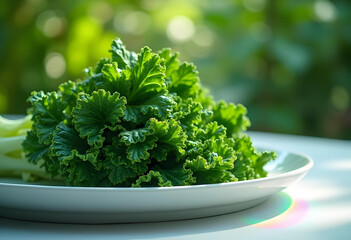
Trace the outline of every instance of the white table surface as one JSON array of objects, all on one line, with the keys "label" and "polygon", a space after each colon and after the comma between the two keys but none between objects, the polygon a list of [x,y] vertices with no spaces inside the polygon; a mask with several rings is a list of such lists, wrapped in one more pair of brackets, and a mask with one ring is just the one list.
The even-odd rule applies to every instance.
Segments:
[{"label": "white table surface", "polygon": [[227,239],[280,239],[308,240],[315,239],[321,240],[328,239],[349,239],[351,232],[351,141],[347,141],[267,133],[250,132],[255,145],[291,151],[304,153],[312,157],[314,161],[314,167],[300,182],[292,186],[260,205],[250,209],[220,216],[191,220],[169,222],[134,224],[83,225],[43,223],[0,218],[0,239],[121,239],[180,239],[184,240]]}]

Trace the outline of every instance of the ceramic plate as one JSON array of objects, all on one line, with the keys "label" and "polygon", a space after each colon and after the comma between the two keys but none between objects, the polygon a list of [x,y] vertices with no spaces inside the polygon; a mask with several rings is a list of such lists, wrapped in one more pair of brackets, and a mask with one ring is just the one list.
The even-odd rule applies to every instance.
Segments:
[{"label": "ceramic plate", "polygon": [[301,154],[276,151],[279,157],[265,166],[268,173],[268,177],[252,180],[238,182],[217,184],[155,188],[115,188],[81,187],[54,186],[43,183],[34,185],[17,180],[5,179],[0,179],[0,216],[28,220],[51,222],[78,223],[86,223],[90,224],[107,223],[146,222],[190,219],[218,215],[242,210],[260,204],[272,195],[280,191],[301,179],[313,166],[313,161],[307,156]]}]

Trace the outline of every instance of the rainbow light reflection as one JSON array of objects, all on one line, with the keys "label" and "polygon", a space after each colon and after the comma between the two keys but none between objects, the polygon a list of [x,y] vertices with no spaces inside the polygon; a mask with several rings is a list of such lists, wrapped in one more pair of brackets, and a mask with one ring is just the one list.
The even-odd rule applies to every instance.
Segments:
[{"label": "rainbow light reflection", "polygon": [[306,216],[308,212],[309,206],[307,202],[303,200],[297,199],[292,199],[287,193],[283,192],[282,193],[283,198],[281,203],[279,204],[277,212],[278,214],[280,211],[280,214],[272,218],[268,219],[263,219],[258,216],[252,216],[248,217],[243,220],[246,224],[249,224],[261,228],[268,228],[273,229],[290,227],[295,225],[301,222]]}]

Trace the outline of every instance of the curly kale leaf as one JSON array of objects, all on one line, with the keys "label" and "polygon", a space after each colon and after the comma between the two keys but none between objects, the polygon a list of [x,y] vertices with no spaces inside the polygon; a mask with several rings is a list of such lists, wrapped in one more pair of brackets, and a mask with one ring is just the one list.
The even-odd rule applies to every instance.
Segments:
[{"label": "curly kale leaf", "polygon": [[160,50],[159,55],[165,60],[166,70],[167,87],[170,93],[175,93],[179,96],[183,98],[195,98],[199,95],[200,87],[198,73],[194,64],[186,62],[180,63],[181,62],[177,59],[178,55],[177,53],[173,54],[171,53],[170,49],[165,49],[161,51]]},{"label": "curly kale leaf", "polygon": [[185,163],[185,169],[191,169],[198,184],[207,183],[217,183],[235,181],[237,180],[234,174],[229,171],[233,169],[236,158],[235,151],[226,143],[224,139],[221,138],[217,139],[209,139],[203,142],[202,146],[197,153],[197,157],[193,159],[189,158]]},{"label": "curly kale leaf", "polygon": [[123,43],[120,39],[117,39],[113,40],[110,51],[112,54],[112,61],[117,62],[121,69],[125,69],[128,65],[128,67],[132,67],[135,65],[138,58],[136,53],[132,52],[133,51],[128,51],[125,47]]},{"label": "curly kale leaf", "polygon": [[221,101],[213,106],[213,115],[212,120],[217,122],[227,128],[227,137],[231,137],[238,134],[243,131],[244,131],[250,126],[250,122],[248,118],[246,116],[247,111],[245,107],[241,104],[235,105],[232,103],[228,104],[223,101]]},{"label": "curly kale leaf", "polygon": [[67,185],[78,186],[159,187],[230,182],[265,177],[264,165],[276,156],[273,152],[258,153],[252,145],[250,138],[243,133],[250,124],[246,116],[246,108],[241,105],[228,104],[222,101],[215,103],[207,91],[201,86],[196,68],[192,63],[182,62],[178,59],[178,53],[172,53],[170,49],[165,49],[156,54],[149,48],[144,46],[139,53],[127,50],[120,39],[115,39],[111,46],[112,58],[103,58],[94,67],[86,68],[87,79],[75,82],[69,81],[61,84],[56,92],[34,92],[28,101],[32,104],[30,111],[33,123],[23,143],[23,149],[30,163],[39,164],[53,177],[58,176],[64,179]]},{"label": "curly kale leaf", "polygon": [[252,145],[251,139],[247,135],[243,135],[243,136],[236,138],[234,144],[233,142],[233,147],[236,152],[237,159],[234,168],[230,171],[240,180],[248,180],[267,176],[267,172],[263,168],[266,163],[271,160],[276,158],[276,153],[272,152],[258,152]]},{"label": "curly kale leaf", "polygon": [[112,94],[102,89],[92,93],[91,95],[83,93],[80,94],[75,107],[72,109],[73,122],[76,128],[79,132],[81,137],[87,137],[89,145],[96,145],[100,147],[102,146],[104,139],[102,136],[103,133],[106,128],[113,128],[120,120],[123,116],[126,103],[126,100],[123,96],[121,99],[119,93],[116,92]]}]

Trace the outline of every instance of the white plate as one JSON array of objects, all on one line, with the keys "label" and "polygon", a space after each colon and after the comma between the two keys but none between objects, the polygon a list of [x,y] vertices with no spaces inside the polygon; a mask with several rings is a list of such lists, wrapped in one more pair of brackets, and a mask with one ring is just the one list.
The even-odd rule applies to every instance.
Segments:
[{"label": "white plate", "polygon": [[282,190],[300,179],[313,167],[313,160],[307,156],[299,154],[275,151],[279,154],[276,160],[266,165],[268,177],[259,179],[229,183],[202,185],[156,188],[121,188],[75,187],[42,185],[35,185],[8,179],[0,179],[0,216],[28,220],[51,222],[80,223],[87,223],[92,224],[105,223],[147,222],[188,219],[218,215],[237,211],[252,207],[264,201],[272,195]]}]

